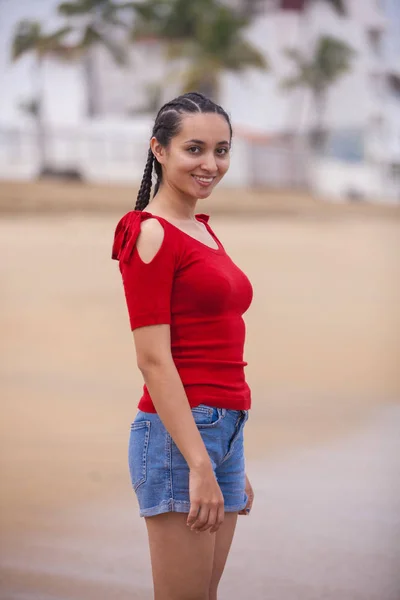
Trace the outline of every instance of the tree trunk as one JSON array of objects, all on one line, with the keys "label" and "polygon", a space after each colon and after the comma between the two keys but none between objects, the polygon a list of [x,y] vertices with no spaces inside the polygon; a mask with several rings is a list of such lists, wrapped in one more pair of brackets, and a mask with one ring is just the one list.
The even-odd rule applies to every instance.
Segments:
[{"label": "tree trunk", "polygon": [[216,101],[216,93],[215,86],[209,81],[203,81],[199,86],[198,91],[207,97],[214,101]]},{"label": "tree trunk", "polygon": [[[306,170],[303,187],[310,188],[312,184],[311,164],[310,153],[312,151],[310,141],[311,136],[310,131],[309,117],[310,109],[310,97],[309,88],[300,88],[292,91],[287,104],[286,132],[292,135],[291,154],[293,162],[292,167],[293,173]],[[285,1],[281,0],[280,8],[283,10],[293,11],[293,15],[297,15],[296,21],[296,25],[293,31],[292,39],[288,40],[288,46],[296,49],[308,59],[312,51],[314,41],[311,32],[309,3],[304,0],[289,0]],[[298,148],[302,148],[302,157]]]},{"label": "tree trunk", "polygon": [[36,130],[37,149],[38,157],[38,171],[40,176],[45,173],[48,167],[47,133],[45,124],[43,106],[44,108],[43,97],[43,72],[41,59],[38,59],[36,63],[35,76],[35,81],[37,88],[35,99],[36,106],[35,110]]},{"label": "tree trunk", "polygon": [[208,76],[204,76],[199,82],[198,87],[198,91],[218,104],[219,98],[219,76],[221,75],[215,74],[211,74]]},{"label": "tree trunk", "polygon": [[313,149],[320,153],[325,149],[327,133],[325,128],[324,121],[325,114],[326,108],[326,90],[322,89],[314,91],[315,120],[311,134],[311,138]]},{"label": "tree trunk", "polygon": [[99,85],[96,72],[95,55],[94,56],[95,48],[92,47],[87,49],[83,57],[83,65],[86,87],[86,96],[87,104],[86,108],[88,117],[93,118],[99,114]]}]

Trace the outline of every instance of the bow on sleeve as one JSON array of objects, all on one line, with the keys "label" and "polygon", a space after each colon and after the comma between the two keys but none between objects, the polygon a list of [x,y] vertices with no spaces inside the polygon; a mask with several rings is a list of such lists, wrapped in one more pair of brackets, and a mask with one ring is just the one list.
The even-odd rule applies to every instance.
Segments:
[{"label": "bow on sleeve", "polygon": [[141,222],[153,216],[151,214],[143,211],[131,211],[121,218],[116,228],[112,250],[112,259],[122,262],[129,262],[131,256],[141,229]]},{"label": "bow on sleeve", "polygon": [[199,220],[205,222],[203,223],[208,223],[210,216],[207,214],[197,214],[196,217]]}]

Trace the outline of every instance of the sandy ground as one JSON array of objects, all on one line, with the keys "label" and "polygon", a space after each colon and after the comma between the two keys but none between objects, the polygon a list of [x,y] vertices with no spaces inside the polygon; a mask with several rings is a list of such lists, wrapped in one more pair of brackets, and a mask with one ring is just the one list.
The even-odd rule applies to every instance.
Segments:
[{"label": "sandy ground", "polygon": [[[246,318],[248,334],[246,347],[247,377],[253,391],[253,407],[246,434],[248,468],[258,497],[252,517],[241,520],[221,591],[221,600],[396,600],[400,599],[399,564],[400,505],[399,474],[400,324],[400,221],[387,214],[372,214],[367,210],[322,217],[318,214],[231,218],[216,216],[211,223],[238,264],[249,274],[255,289],[255,300]],[[117,266],[110,258],[111,239],[119,213],[3,214],[0,221],[0,286],[1,468],[0,523],[1,600],[151,599],[151,580],[144,525],[137,515],[136,502],[129,481],[126,462],[127,436],[141,389]]]}]

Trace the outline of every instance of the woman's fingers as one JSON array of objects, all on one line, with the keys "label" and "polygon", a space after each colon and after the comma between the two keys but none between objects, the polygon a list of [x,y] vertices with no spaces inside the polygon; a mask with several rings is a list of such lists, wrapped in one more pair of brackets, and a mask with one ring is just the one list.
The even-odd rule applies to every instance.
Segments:
[{"label": "woman's fingers", "polygon": [[218,506],[216,520],[214,526],[210,529],[210,533],[215,533],[223,523],[225,514],[224,509],[224,505],[223,503]]},{"label": "woman's fingers", "polygon": [[190,507],[190,509],[187,520],[187,526],[192,527],[196,520],[198,516],[200,508],[200,504],[196,501],[192,501]]},{"label": "woman's fingers", "polygon": [[239,511],[239,515],[249,515],[253,505],[254,497],[254,492],[250,482],[246,474],[246,483],[245,490],[247,497],[248,495],[248,500],[246,506],[243,510]]},{"label": "woman's fingers", "polygon": [[219,504],[215,504],[211,506],[209,513],[207,522],[203,527],[199,528],[199,531],[205,531],[209,528],[211,532],[215,531],[219,528],[218,517],[219,508]]},{"label": "woman's fingers", "polygon": [[224,507],[223,503],[214,504],[210,507],[206,504],[202,506],[196,511],[196,508],[190,511],[187,521],[187,525],[190,526],[191,530],[197,532],[203,532],[209,529],[213,533],[218,530],[224,519]]},{"label": "woman's fingers", "polygon": [[203,528],[207,528],[208,520],[210,511],[209,507],[205,504],[200,507],[200,510],[197,517],[191,528],[194,531],[199,531],[206,530]]},{"label": "woman's fingers", "polygon": [[220,507],[224,508],[224,498],[212,468],[205,469],[190,469],[189,490],[191,504],[187,523],[193,531],[198,532],[217,527],[218,528],[221,522]]}]

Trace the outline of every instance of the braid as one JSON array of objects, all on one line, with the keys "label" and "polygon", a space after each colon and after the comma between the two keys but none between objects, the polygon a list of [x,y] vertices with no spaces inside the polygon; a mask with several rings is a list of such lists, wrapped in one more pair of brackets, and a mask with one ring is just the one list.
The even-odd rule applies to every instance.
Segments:
[{"label": "braid", "polygon": [[[202,94],[197,92],[189,92],[178,97],[168,102],[161,107],[157,114],[153,129],[152,134],[163,147],[167,148],[172,138],[178,134],[180,129],[181,124],[182,114],[199,113],[216,113],[221,115],[226,121],[229,127],[231,137],[232,139],[232,129],[229,116],[222,107],[211,100]],[[156,179],[153,197],[156,195],[162,182],[162,167],[153,154],[150,147],[142,180],[138,194],[135,210],[143,211],[150,201],[150,194],[152,186],[152,178],[153,164],[155,169]]]},{"label": "braid", "polygon": [[143,211],[148,204],[150,200],[150,194],[152,186],[152,175],[154,156],[150,147],[148,152],[148,156],[145,168],[140,187],[138,192],[135,210]]}]

